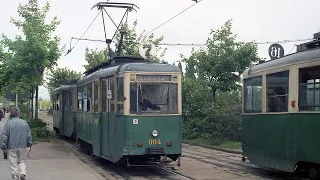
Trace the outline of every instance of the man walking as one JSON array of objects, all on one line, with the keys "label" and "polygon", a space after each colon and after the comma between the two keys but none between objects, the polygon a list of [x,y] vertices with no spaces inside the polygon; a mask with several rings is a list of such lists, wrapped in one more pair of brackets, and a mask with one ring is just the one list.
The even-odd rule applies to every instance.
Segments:
[{"label": "man walking", "polygon": [[11,172],[13,180],[19,180],[19,176],[18,171],[20,171],[20,180],[26,180],[26,166],[25,162],[27,154],[27,150],[31,150],[30,149],[32,145],[32,140],[30,128],[27,122],[21,119],[20,118],[20,113],[18,109],[14,107],[11,111],[10,117],[3,130],[1,148],[4,152],[5,150],[8,154],[8,158]]}]

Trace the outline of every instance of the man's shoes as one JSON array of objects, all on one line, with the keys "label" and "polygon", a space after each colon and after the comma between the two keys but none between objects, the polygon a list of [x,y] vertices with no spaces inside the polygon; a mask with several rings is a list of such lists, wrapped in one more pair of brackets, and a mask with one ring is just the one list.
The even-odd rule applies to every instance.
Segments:
[{"label": "man's shoes", "polygon": [[25,175],[22,174],[20,178],[20,180],[26,180]]},{"label": "man's shoes", "polygon": [[19,180],[19,178],[18,174],[13,174],[12,177],[13,180]]}]

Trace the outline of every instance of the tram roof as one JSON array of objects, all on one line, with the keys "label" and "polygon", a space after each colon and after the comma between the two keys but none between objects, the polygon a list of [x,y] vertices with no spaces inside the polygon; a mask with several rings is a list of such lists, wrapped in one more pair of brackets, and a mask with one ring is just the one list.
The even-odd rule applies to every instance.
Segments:
[{"label": "tram roof", "polygon": [[315,48],[315,49],[304,51],[299,52],[288,55],[278,59],[274,60],[267,61],[263,63],[255,65],[247,69],[243,72],[243,77],[244,79],[248,77],[250,74],[251,73],[255,73],[261,71],[267,71],[267,70],[282,66],[286,66],[291,65],[296,63],[312,61],[316,60],[320,60],[320,48]]},{"label": "tram roof", "polygon": [[181,72],[179,68],[176,66],[169,64],[145,62],[147,63],[128,63],[99,70],[95,72],[84,77],[77,82],[77,86],[80,86],[92,81],[95,79],[100,78],[111,76],[113,76],[119,73],[124,72],[132,71],[133,72]]},{"label": "tram roof", "polygon": [[71,84],[73,85],[62,85],[62,86],[57,88],[53,90],[53,94],[57,94],[59,92],[68,92],[75,88],[75,84]]}]

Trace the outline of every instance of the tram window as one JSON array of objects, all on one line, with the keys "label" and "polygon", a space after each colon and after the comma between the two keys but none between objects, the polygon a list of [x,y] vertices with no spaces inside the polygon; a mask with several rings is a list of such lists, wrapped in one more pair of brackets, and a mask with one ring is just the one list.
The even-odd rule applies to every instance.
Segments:
[{"label": "tram window", "polygon": [[102,79],[102,111],[105,112],[107,111],[107,79]]},{"label": "tram window", "polygon": [[110,78],[110,85],[109,83],[110,87],[110,90],[113,92],[112,95],[110,108],[110,112],[114,112],[115,107],[114,100],[114,95],[116,91],[114,91],[115,89],[114,83],[114,79],[112,78]]},{"label": "tram window", "polygon": [[173,83],[140,83],[142,84],[131,83],[130,88],[130,113],[151,113],[170,114],[174,114],[178,112],[178,97],[177,84]]},{"label": "tram window", "polygon": [[87,89],[88,91],[87,86],[88,85],[84,85],[83,88],[83,111],[85,111],[86,113],[87,109],[87,104],[88,94],[86,93],[88,93]]},{"label": "tram window", "polygon": [[72,92],[67,93],[69,94],[69,107],[72,112]]},{"label": "tram window", "polygon": [[98,108],[99,102],[98,96],[99,86],[97,85],[99,85],[97,81],[95,81],[94,84],[94,112],[98,112]]},{"label": "tram window", "polygon": [[78,90],[78,111],[82,111],[83,110],[82,106],[83,107],[82,103],[83,104],[82,100],[83,102],[83,87],[79,87]]},{"label": "tram window", "polygon": [[92,83],[88,83],[90,84],[87,84],[87,94],[88,92],[87,97],[88,95],[87,100],[87,111],[90,112],[92,111],[91,107],[92,109]]},{"label": "tram window", "polygon": [[244,112],[247,113],[261,113],[262,111],[262,77],[260,76],[261,77],[257,77],[246,79],[244,81]]},{"label": "tram window", "polygon": [[56,109],[59,110],[59,104],[60,98],[59,94],[57,94],[57,98],[56,103],[57,101]]},{"label": "tram window", "polygon": [[287,112],[288,110],[288,101],[289,87],[288,89],[289,81],[289,71],[285,71],[281,72],[272,74],[268,74],[266,77],[267,85],[267,103],[268,101],[267,108],[267,112]]},{"label": "tram window", "polygon": [[303,68],[299,70],[299,110],[302,111],[319,111],[320,109],[320,66],[315,66],[317,67],[313,67]]},{"label": "tram window", "polygon": [[130,86],[130,113],[137,113],[137,83],[131,83]]},{"label": "tram window", "polygon": [[123,79],[123,77],[119,77],[118,79],[117,77],[117,101],[118,99],[117,103],[118,101],[117,108],[117,113],[122,114],[124,110],[124,104],[123,106],[124,98],[124,93],[123,82],[124,84]]}]

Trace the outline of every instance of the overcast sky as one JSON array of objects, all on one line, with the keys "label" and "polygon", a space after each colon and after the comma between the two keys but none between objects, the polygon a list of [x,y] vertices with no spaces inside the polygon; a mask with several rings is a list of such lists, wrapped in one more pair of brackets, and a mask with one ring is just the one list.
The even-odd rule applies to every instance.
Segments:
[{"label": "overcast sky", "polygon": [[[241,0],[203,0],[176,18],[154,32],[157,37],[163,35],[165,43],[205,43],[209,35],[211,29],[219,29],[228,19],[233,19],[233,24],[232,31],[237,34],[238,40],[246,42],[251,41],[263,42],[268,41],[278,41],[311,38],[314,33],[320,31],[320,21],[317,21],[318,8],[320,4],[319,0]],[[48,19],[52,19],[56,14],[61,21],[56,33],[62,40],[62,44],[65,44],[68,50],[71,37],[80,37],[98,13],[97,9],[91,10],[91,7],[99,1],[88,0],[84,1],[68,0],[49,0],[51,9],[48,15]],[[134,3],[141,8],[136,12],[132,11],[129,15],[129,23],[131,26],[133,21],[138,20],[138,24],[137,29],[139,34],[144,30],[149,31],[161,24],[195,2],[191,0],[127,0],[125,1],[113,0],[113,2],[129,2]],[[70,69],[83,72],[84,70],[85,59],[84,55],[86,47],[93,48],[104,49],[106,45],[103,43],[80,41],[71,53],[65,57],[64,55],[58,60],[59,67],[66,67]],[[0,32],[12,37],[20,33],[18,29],[10,23],[10,17],[18,17],[17,8],[19,3],[27,3],[27,0],[1,0],[0,11]],[[169,46],[164,61],[172,62],[180,60],[180,53],[189,56],[192,47]],[[104,39],[102,20],[101,16],[99,16],[83,38]],[[121,9],[107,9],[110,13],[116,23],[120,22],[121,17],[125,11]],[[268,48],[270,44],[259,45],[259,56],[263,58],[268,58]],[[303,42],[296,42],[280,44],[284,47],[285,54],[295,52],[294,44]],[[107,37],[111,38],[116,28],[107,17]],[[48,98],[48,94],[44,87],[40,87],[40,97]],[[48,1],[40,0],[38,2],[42,5]]]}]

